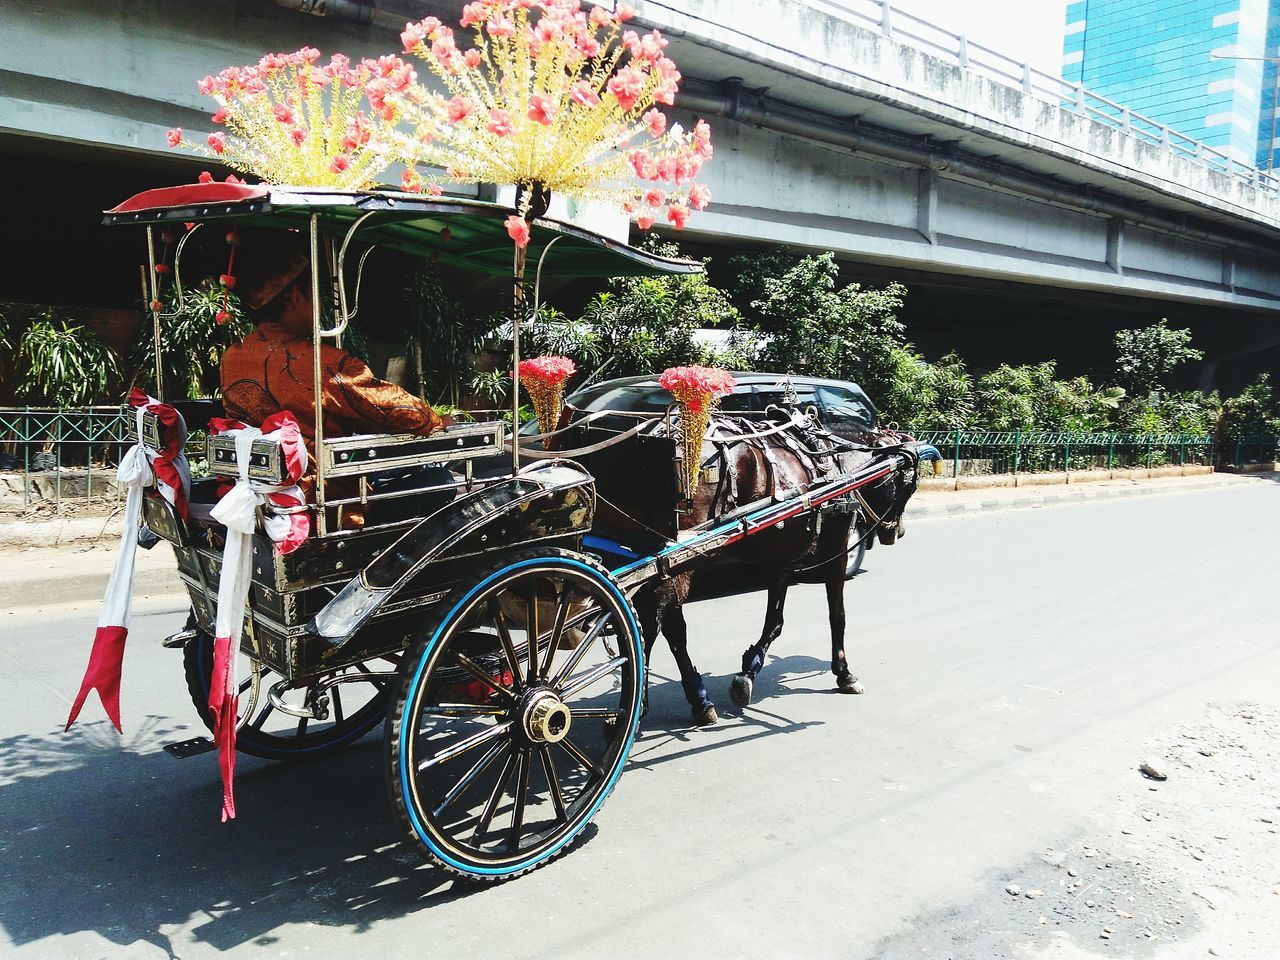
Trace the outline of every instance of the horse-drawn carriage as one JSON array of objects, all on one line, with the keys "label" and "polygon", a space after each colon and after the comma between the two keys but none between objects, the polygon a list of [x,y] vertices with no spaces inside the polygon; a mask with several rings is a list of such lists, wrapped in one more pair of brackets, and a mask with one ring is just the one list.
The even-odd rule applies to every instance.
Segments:
[{"label": "horse-drawn carriage", "polygon": [[[215,401],[167,404],[150,397],[137,404],[143,534],[168,540],[191,598],[192,620],[166,644],[183,648],[187,683],[203,720],[219,732],[228,797],[234,749],[275,760],[311,757],[348,745],[383,724],[389,795],[408,835],[433,861],[460,875],[489,880],[513,876],[547,861],[579,835],[617,783],[633,744],[643,709],[647,662],[663,587],[731,552],[764,543],[776,562],[779,537],[794,540],[788,570],[819,566],[833,543],[841,581],[850,522],[891,543],[914,485],[919,452],[906,438],[888,436],[881,446],[858,446],[824,434],[804,411],[775,409],[755,421],[716,422],[704,436],[686,436],[674,406],[662,414],[615,412],[608,425],[570,410],[555,431],[520,439],[517,400],[509,419],[457,423],[430,435],[327,435],[321,406],[322,370],[314,364],[314,465],[296,434],[272,424],[227,424]],[[495,204],[403,194],[211,183],[143,192],[105,214],[105,224],[143,226],[154,267],[157,229],[186,223],[188,238],[207,224],[301,231],[311,248],[312,346],[339,339],[357,304],[363,260],[374,246],[437,259],[443,268],[509,277],[512,253],[503,225],[512,210]],[[563,223],[535,220],[527,253],[538,279],[555,275],[583,278],[695,272],[700,264],[656,256]],[[208,476],[175,495],[164,478],[186,431],[207,430]],[[760,475],[781,471],[785,456],[811,465],[793,482],[751,486],[734,451],[759,449]],[[164,316],[155,303],[156,355],[164,349]],[[336,320],[326,328],[321,294],[330,294]],[[377,482],[390,471],[403,478],[389,490]],[[296,485],[312,473],[312,491],[301,495]],[[364,517],[358,528],[343,520],[355,510]],[[519,315],[512,330],[519,359]]]}]

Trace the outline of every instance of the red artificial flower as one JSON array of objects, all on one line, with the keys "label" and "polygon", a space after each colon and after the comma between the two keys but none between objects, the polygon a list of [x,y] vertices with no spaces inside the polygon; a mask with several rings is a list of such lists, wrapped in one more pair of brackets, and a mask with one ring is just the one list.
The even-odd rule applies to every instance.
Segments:
[{"label": "red artificial flower", "polygon": [[400,35],[405,53],[413,53],[426,39],[428,33],[424,21],[417,23],[407,23],[405,29]]},{"label": "red artificial flower", "polygon": [[696,209],[700,211],[705,209],[711,198],[711,192],[705,185],[696,183],[691,186],[689,193],[689,203]]},{"label": "red artificial flower", "polygon": [[475,104],[460,94],[450,99],[446,104],[446,109],[450,122],[457,123],[469,116],[475,110]]},{"label": "red artificial flower", "polygon": [[436,197],[443,195],[443,187],[437,183],[432,183],[427,186],[426,192],[431,196]]},{"label": "red artificial flower", "polygon": [[213,182],[213,175],[208,171],[202,171],[199,175],[197,181],[199,183],[209,183]]},{"label": "red artificial flower", "polygon": [[472,2],[464,5],[462,9],[462,16],[460,21],[460,25],[465,28],[476,26],[483,22],[485,12],[483,3],[479,2]]},{"label": "red artificial flower", "polygon": [[666,197],[665,192],[656,188],[654,188],[647,191],[644,195],[644,202],[653,207],[662,206],[666,201]]},{"label": "red artificial flower", "polygon": [[699,412],[718,397],[726,395],[734,389],[736,382],[730,373],[720,368],[699,366],[668,367],[659,377],[659,385],[692,411]]},{"label": "red artificial flower", "polygon": [[223,274],[219,276],[219,282],[222,287],[229,290],[234,288],[237,279],[232,275],[228,274]]},{"label": "red artificial flower", "polygon": [[504,222],[507,232],[519,249],[524,249],[528,245],[530,237],[530,230],[528,222],[522,217],[517,214],[511,214]]},{"label": "red artificial flower", "polygon": [[335,174],[345,172],[350,166],[350,158],[346,153],[335,155],[332,159],[329,166],[329,171]]},{"label": "red artificial flower", "polygon": [[619,22],[625,22],[631,19],[635,16],[635,9],[629,4],[624,2],[617,5],[614,14],[614,18]]},{"label": "red artificial flower", "polygon": [[273,108],[273,113],[277,121],[284,125],[290,125],[294,123],[295,119],[293,112],[287,104],[276,104]]},{"label": "red artificial flower", "polygon": [[549,125],[553,122],[557,111],[555,105],[545,97],[535,95],[530,98],[529,103],[528,117],[533,120],[544,125]]},{"label": "red artificial flower", "polygon": [[207,138],[207,143],[210,148],[215,154],[220,155],[225,151],[225,135],[215,132],[209,134]]},{"label": "red artificial flower", "polygon": [[170,272],[170,267],[164,263],[157,263],[155,266],[155,272],[159,275],[164,275]]},{"label": "red artificial flower", "polygon": [[656,109],[651,109],[643,115],[642,119],[647,125],[652,136],[656,138],[661,136],[666,128],[667,120],[666,115]]},{"label": "red artificial flower", "polygon": [[217,311],[215,315],[215,322],[219,325],[225,324],[230,318],[230,314],[227,310],[223,309]]},{"label": "red artificial flower", "polygon": [[563,383],[577,371],[576,364],[570,359],[563,356],[541,356],[519,362],[517,369],[519,379],[526,383],[531,381],[554,387]]},{"label": "red artificial flower", "polygon": [[505,137],[511,134],[513,130],[510,114],[506,111],[499,108],[494,108],[489,111],[489,122],[486,127],[488,131],[500,137]]},{"label": "red artificial flower", "polygon": [[469,69],[476,69],[481,63],[483,58],[479,49],[473,48],[467,50],[463,56],[464,62]]},{"label": "red artificial flower", "polygon": [[515,24],[508,18],[495,16],[488,21],[486,25],[486,29],[489,35],[493,37],[510,37],[514,35],[515,31]]},{"label": "red artificial flower", "polygon": [[167,131],[167,140],[168,144],[171,148],[179,145],[182,138],[182,128],[174,128]]},{"label": "red artificial flower", "polygon": [[[600,102],[600,97],[587,81],[579,80],[572,84],[570,88],[570,96],[573,101],[588,108],[597,106]],[[598,10],[602,8],[594,8]]]},{"label": "red artificial flower", "polygon": [[225,240],[228,245],[233,246],[238,246],[242,240],[241,235],[238,230],[232,229],[225,234]]},{"label": "red artificial flower", "polygon": [[226,123],[230,115],[229,110],[225,107],[220,107],[211,117],[212,122],[218,124],[222,125]]},{"label": "red artificial flower", "polygon": [[414,193],[421,192],[423,188],[423,182],[420,176],[413,170],[406,169],[402,173],[402,189],[406,192]]},{"label": "red artificial flower", "polygon": [[237,177],[233,174],[229,174],[225,179],[224,177],[224,182],[231,184],[243,185],[247,182],[242,179]]},{"label": "red artificial flower", "polygon": [[638,228],[642,230],[648,230],[652,228],[655,222],[655,218],[648,214],[643,214],[645,215],[638,216],[635,221]]},{"label": "red artificial flower", "polygon": [[611,25],[612,21],[612,15],[608,10],[601,6],[596,6],[592,8],[589,17],[589,21],[593,27],[599,28]]},{"label": "red artificial flower", "polygon": [[690,214],[689,208],[682,203],[677,202],[668,206],[667,213],[667,219],[678,229],[683,229]]},{"label": "red artificial flower", "polygon": [[158,312],[162,311],[164,305],[159,299],[155,299],[150,302],[150,309],[154,312]]},{"label": "red artificial flower", "polygon": [[624,111],[630,110],[642,94],[645,82],[645,77],[638,69],[627,67],[619,71],[607,82],[607,90],[614,95],[620,106]]},{"label": "red artificial flower", "polygon": [[297,126],[290,131],[290,138],[296,147],[300,147],[307,138],[307,131],[305,127]]}]

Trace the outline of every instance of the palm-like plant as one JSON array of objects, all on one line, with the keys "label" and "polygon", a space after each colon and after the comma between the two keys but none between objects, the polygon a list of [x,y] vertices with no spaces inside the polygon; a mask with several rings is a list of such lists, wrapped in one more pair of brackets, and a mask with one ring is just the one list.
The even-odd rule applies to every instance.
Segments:
[{"label": "palm-like plant", "polygon": [[[218,390],[218,373],[222,356],[227,347],[244,339],[253,330],[253,322],[245,316],[235,295],[227,293],[212,277],[192,289],[186,290],[181,300],[167,305],[161,319],[163,339],[161,353],[166,396],[194,399],[210,395]],[[141,386],[153,388],[155,376],[154,337],[151,323],[139,326],[138,337],[130,358],[134,382]],[[221,310],[228,315],[221,324],[217,319]]]},{"label": "palm-like plant", "polygon": [[56,318],[51,310],[45,310],[18,341],[17,362],[19,375],[18,392],[29,402],[63,406],[86,406],[105,397],[120,375],[115,355],[96,335],[82,325]]}]

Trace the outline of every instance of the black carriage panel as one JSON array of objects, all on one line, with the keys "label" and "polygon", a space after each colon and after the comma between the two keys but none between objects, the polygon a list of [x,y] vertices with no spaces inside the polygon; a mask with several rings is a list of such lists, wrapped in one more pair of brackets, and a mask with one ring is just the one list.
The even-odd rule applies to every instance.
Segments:
[{"label": "black carriage panel", "polygon": [[452,425],[428,437],[412,435],[358,435],[325,440],[322,447],[326,476],[332,478],[363,475],[376,471],[387,471],[417,466],[446,464],[455,461],[491,457],[499,450],[505,427],[499,421]]},{"label": "black carriage panel", "polygon": [[[648,543],[659,535],[667,540],[676,538],[677,520],[673,508],[680,498],[677,477],[677,445],[671,437],[637,434],[610,447],[574,458],[594,477],[598,503],[595,525],[598,530],[611,532],[631,541]],[[605,441],[621,432],[590,424],[565,432],[562,446],[568,449],[585,447]]]}]

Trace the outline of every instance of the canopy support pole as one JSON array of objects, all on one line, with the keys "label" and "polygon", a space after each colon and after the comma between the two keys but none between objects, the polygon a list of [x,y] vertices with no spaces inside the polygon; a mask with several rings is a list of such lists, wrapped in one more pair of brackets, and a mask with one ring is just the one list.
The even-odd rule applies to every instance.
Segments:
[{"label": "canopy support pole", "polygon": [[323,421],[323,394],[322,337],[325,332],[322,328],[322,309],[320,293],[318,213],[312,213],[310,219],[310,256],[313,344],[314,446],[316,453],[316,485],[317,533],[320,538],[327,536],[326,481],[325,459],[323,455],[324,430]]},{"label": "canopy support pole", "polygon": [[147,248],[148,252],[150,301],[148,308],[152,314],[154,347],[156,400],[164,402],[164,388],[161,353],[161,331],[159,299],[158,278],[156,271],[156,263],[154,233],[154,226],[147,225]]}]

